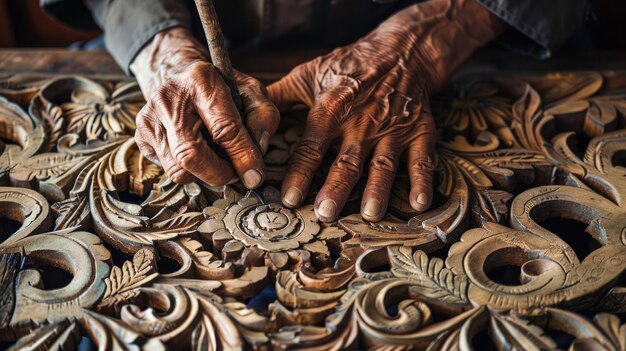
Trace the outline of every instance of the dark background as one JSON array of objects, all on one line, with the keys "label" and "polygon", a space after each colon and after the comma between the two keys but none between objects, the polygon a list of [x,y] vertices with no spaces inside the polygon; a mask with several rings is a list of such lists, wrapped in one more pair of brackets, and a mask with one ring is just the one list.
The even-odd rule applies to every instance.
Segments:
[{"label": "dark background", "polygon": [[[47,47],[65,47],[76,42],[86,41],[100,35],[99,31],[82,31],[70,28],[54,21],[43,13],[39,7],[38,0],[0,0],[0,48]],[[622,0],[592,0],[593,10],[583,29],[571,39],[561,51],[566,52],[594,49],[601,50],[626,50],[626,3]],[[546,1],[544,0],[527,0],[531,1]]]}]

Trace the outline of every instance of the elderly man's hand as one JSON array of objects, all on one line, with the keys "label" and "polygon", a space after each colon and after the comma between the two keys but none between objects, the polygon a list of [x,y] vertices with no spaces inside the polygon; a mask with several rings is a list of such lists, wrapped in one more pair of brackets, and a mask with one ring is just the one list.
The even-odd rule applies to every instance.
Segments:
[{"label": "elderly man's hand", "polygon": [[282,186],[282,202],[289,207],[298,207],[309,190],[312,178],[332,143],[341,141],[340,151],[315,201],[315,212],[322,221],[335,221],[360,176],[366,163],[370,158],[367,183],[362,197],[361,214],[366,220],[375,221],[382,219],[386,211],[390,191],[401,156],[405,153],[411,182],[410,203],[416,211],[426,211],[432,200],[432,182],[434,163],[435,126],[429,108],[429,97],[432,92],[440,89],[453,70],[476,49],[492,39],[503,30],[504,24],[484,8],[472,0],[432,0],[408,8],[394,15],[367,36],[351,45],[337,49],[327,55],[296,67],[288,76],[268,87],[270,97],[282,111],[300,103],[310,107],[305,133],[299,145],[294,151],[288,172]]},{"label": "elderly man's hand", "polygon": [[[183,28],[175,28],[158,34],[139,54],[130,66],[148,102],[136,118],[136,141],[142,153],[153,162],[161,164],[170,178],[177,183],[186,183],[198,179],[210,185],[221,185],[231,182],[239,177],[248,188],[255,188],[262,184],[264,176],[264,166],[262,155],[266,150],[270,139],[279,124],[279,113],[267,97],[266,89],[255,79],[237,72],[236,78],[242,98],[246,115],[246,128],[243,124],[228,89],[217,69],[211,64],[207,50]],[[228,154],[230,162],[221,158],[209,147],[201,132],[206,126],[210,138]]]}]

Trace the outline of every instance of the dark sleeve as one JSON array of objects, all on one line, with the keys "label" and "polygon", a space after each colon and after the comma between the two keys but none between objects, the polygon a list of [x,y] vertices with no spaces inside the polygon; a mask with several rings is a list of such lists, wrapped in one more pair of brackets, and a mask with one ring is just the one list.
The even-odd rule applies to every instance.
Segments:
[{"label": "dark sleeve", "polygon": [[141,49],[158,33],[169,28],[181,26],[189,28],[190,24],[190,15],[185,1],[177,0],[40,0],[41,7],[54,18],[69,25],[80,28],[94,28],[97,24],[104,32],[106,47],[116,61],[125,72],[129,74],[129,65]]},{"label": "dark sleeve", "polygon": [[543,59],[551,56],[554,51],[558,50],[566,41],[583,23],[589,10],[589,5],[586,0],[476,0],[511,26],[511,29],[496,40],[501,44],[518,52],[532,55]]}]

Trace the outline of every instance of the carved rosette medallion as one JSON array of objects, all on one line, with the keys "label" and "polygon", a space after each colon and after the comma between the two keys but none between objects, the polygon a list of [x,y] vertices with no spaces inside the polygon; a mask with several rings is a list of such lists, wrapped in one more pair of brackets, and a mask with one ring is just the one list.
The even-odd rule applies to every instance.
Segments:
[{"label": "carved rosette medallion", "polygon": [[250,191],[246,196],[240,196],[231,203],[226,199],[217,200],[211,207],[204,208],[204,214],[207,219],[198,229],[200,233],[212,236],[214,242],[224,242],[222,252],[214,252],[227,260],[233,260],[249,256],[252,252],[256,256],[261,256],[268,259],[274,269],[281,269],[294,268],[290,263],[296,255],[297,266],[303,264],[308,265],[312,256],[329,258],[330,252],[326,240],[337,240],[347,234],[337,227],[323,227],[318,221],[313,210],[313,206],[306,206],[293,210],[285,207],[274,199],[265,201]]},{"label": "carved rosette medallion", "polygon": [[241,200],[226,209],[226,215],[224,219],[225,228],[236,238],[248,246],[255,246],[264,250],[274,252],[284,251],[297,248],[312,241],[321,229],[314,214],[312,206],[306,206],[296,210],[291,210],[278,203],[263,204],[257,197],[249,197]]}]

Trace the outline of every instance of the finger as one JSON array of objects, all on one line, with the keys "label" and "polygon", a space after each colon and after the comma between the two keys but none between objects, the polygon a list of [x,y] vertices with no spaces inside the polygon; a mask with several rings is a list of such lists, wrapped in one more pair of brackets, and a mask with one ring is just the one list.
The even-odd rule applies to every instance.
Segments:
[{"label": "finger", "polygon": [[147,158],[152,162],[163,167],[164,170],[170,179],[177,183],[187,183],[197,180],[194,176],[181,167],[174,159],[171,155],[166,136],[166,132],[161,123],[154,116],[154,112],[149,102],[139,113],[136,119],[137,128],[135,134],[135,140],[140,151]]},{"label": "finger", "polygon": [[320,190],[316,198],[315,205],[315,213],[321,221],[328,222],[335,220],[343,208],[352,190],[358,181],[362,171],[364,158],[371,150],[361,138],[345,139],[338,155],[330,169],[324,185]]},{"label": "finger", "polygon": [[202,121],[198,120],[192,130],[195,137],[181,140],[180,136],[176,136],[172,133],[168,133],[168,141],[173,158],[180,167],[186,170],[205,183],[211,186],[216,186],[228,184],[235,176],[235,172],[229,163],[225,160],[219,157],[214,151],[210,149],[207,143],[202,136],[199,129],[202,125]]},{"label": "finger", "polygon": [[158,164],[160,164],[169,178],[176,183],[180,184],[184,184],[192,182],[196,180],[194,176],[178,164],[172,156],[167,138],[166,133],[162,126],[158,125],[153,131],[149,131],[145,128],[137,129],[137,132],[140,136],[140,143],[138,143],[140,150],[145,144],[142,140],[153,140],[156,148],[154,150],[158,158]]},{"label": "finger", "polygon": [[259,81],[249,76],[237,73],[237,78],[244,107],[246,116],[245,118],[248,131],[255,142],[260,149],[262,154],[266,153],[271,136],[275,133],[280,121],[280,116],[278,110],[267,96],[267,90]]},{"label": "finger", "polygon": [[151,162],[159,166],[161,166],[159,159],[153,147],[149,144],[145,142],[140,134],[139,130],[136,130],[135,135],[135,142],[143,156]]},{"label": "finger", "polygon": [[[290,164],[282,184],[282,201],[287,207],[294,208],[299,206],[310,189],[311,182],[316,170],[320,165],[330,146],[333,139],[331,132],[327,127],[316,122],[310,119],[301,140],[291,155]],[[315,112],[312,110],[310,114]],[[316,109],[322,109],[318,107]]]},{"label": "finger", "polygon": [[268,86],[268,94],[270,99],[280,111],[286,111],[298,104],[304,104],[312,108],[314,101],[314,93],[312,87],[313,77],[311,69],[315,63],[315,60],[296,67],[288,74],[277,82]]},{"label": "finger", "polygon": [[264,170],[262,155],[243,125],[241,118],[230,95],[228,88],[215,68],[199,70],[193,74],[203,75],[205,86],[197,87],[193,100],[196,110],[209,130],[213,139],[228,155],[236,172],[242,180],[245,186],[252,189],[262,185],[264,174]]},{"label": "finger", "polygon": [[417,136],[411,143],[408,148],[407,156],[408,168],[411,183],[410,202],[411,206],[418,212],[423,212],[429,207],[432,201],[433,189],[432,190],[435,153],[434,154],[435,134],[435,127],[430,113],[423,111],[418,122],[419,123]]},{"label": "finger", "polygon": [[397,141],[394,137],[390,135],[381,140],[376,146],[370,163],[367,184],[363,194],[361,206],[361,215],[365,220],[375,222],[381,220],[384,216],[386,212],[390,193],[395,177],[399,160],[402,150],[398,148]]}]

